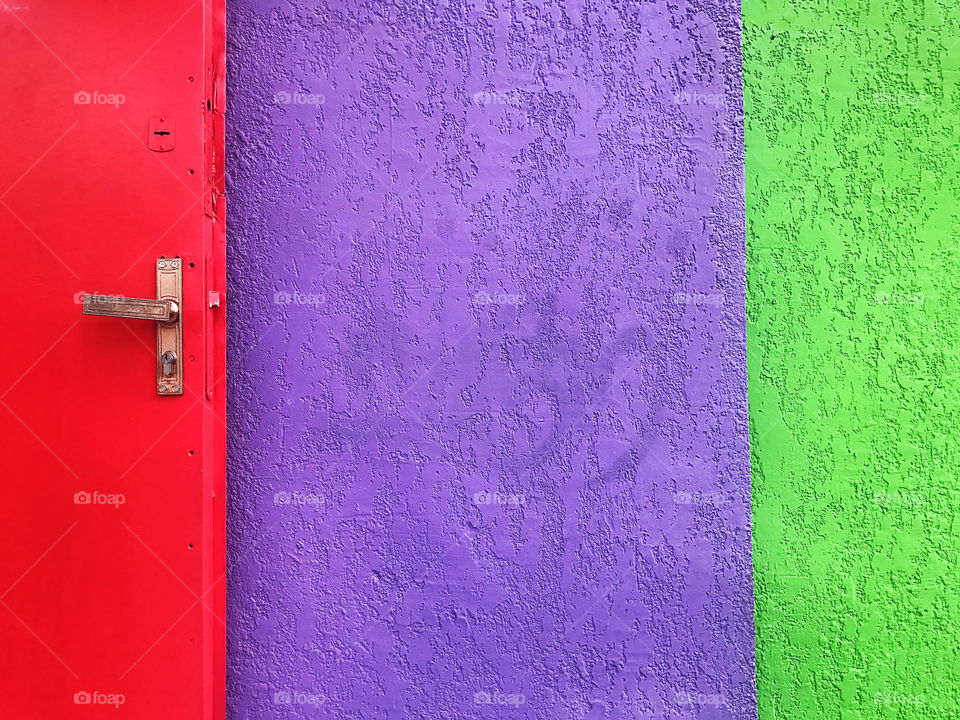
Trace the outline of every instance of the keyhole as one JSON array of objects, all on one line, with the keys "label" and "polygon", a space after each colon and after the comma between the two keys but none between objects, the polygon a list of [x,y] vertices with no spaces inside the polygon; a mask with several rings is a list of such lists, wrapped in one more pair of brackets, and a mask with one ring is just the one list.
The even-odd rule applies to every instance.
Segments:
[{"label": "keyhole", "polygon": [[164,376],[169,377],[173,376],[175,371],[176,357],[175,353],[168,351],[161,356],[162,370]]}]

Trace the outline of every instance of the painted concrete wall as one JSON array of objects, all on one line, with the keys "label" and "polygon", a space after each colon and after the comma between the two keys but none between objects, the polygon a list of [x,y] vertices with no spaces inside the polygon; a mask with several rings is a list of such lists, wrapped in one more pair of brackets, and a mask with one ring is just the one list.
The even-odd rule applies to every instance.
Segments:
[{"label": "painted concrete wall", "polygon": [[960,155],[957,151],[959,110],[960,6],[955,0],[810,3],[801,11],[782,0],[752,0],[745,2],[749,282],[750,394],[756,539],[758,686],[761,720],[785,717],[930,719],[960,717],[960,538],[957,501],[960,352],[960,207]]},{"label": "painted concrete wall", "polygon": [[739,7],[736,2],[372,2],[324,3],[236,0],[229,11],[230,439],[229,700],[232,718],[751,718],[755,711],[744,326],[744,242]]}]

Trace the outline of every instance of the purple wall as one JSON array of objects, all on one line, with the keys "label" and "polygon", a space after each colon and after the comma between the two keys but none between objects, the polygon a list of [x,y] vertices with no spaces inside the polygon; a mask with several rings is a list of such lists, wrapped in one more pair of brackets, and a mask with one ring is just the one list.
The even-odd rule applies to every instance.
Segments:
[{"label": "purple wall", "polygon": [[744,718],[755,716],[744,327],[743,166],[739,9],[737,2],[375,2],[313,3],[233,0],[230,12],[230,578],[229,699],[232,718]]}]

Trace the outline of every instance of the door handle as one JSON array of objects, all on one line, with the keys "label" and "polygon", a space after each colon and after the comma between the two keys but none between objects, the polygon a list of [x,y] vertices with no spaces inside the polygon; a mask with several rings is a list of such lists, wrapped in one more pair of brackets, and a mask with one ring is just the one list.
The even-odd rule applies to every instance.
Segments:
[{"label": "door handle", "polygon": [[182,326],[181,322],[182,286],[182,262],[180,258],[159,258],[156,262],[157,299],[130,298],[122,296],[84,294],[82,304],[82,314],[109,317],[150,320],[157,322],[157,352],[156,379],[157,395],[169,396],[183,395],[183,370],[179,360],[182,356]]},{"label": "door handle", "polygon": [[120,296],[92,295],[87,294],[83,297],[82,314],[90,315],[136,319],[153,320],[159,322],[169,322],[176,321],[179,313],[179,304],[172,300],[155,300],[135,298],[128,298]]}]

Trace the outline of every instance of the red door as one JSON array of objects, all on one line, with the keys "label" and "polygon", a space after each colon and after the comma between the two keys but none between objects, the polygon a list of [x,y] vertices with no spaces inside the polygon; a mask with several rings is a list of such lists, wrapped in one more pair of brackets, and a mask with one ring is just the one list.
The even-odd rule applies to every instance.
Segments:
[{"label": "red door", "polygon": [[219,718],[224,714],[224,309],[223,109],[224,0],[171,0],[147,3],[128,0],[0,0],[0,130],[0,234],[5,262],[0,281],[6,350],[0,354],[0,431],[5,489],[0,511],[0,718],[122,717],[171,720]]}]

